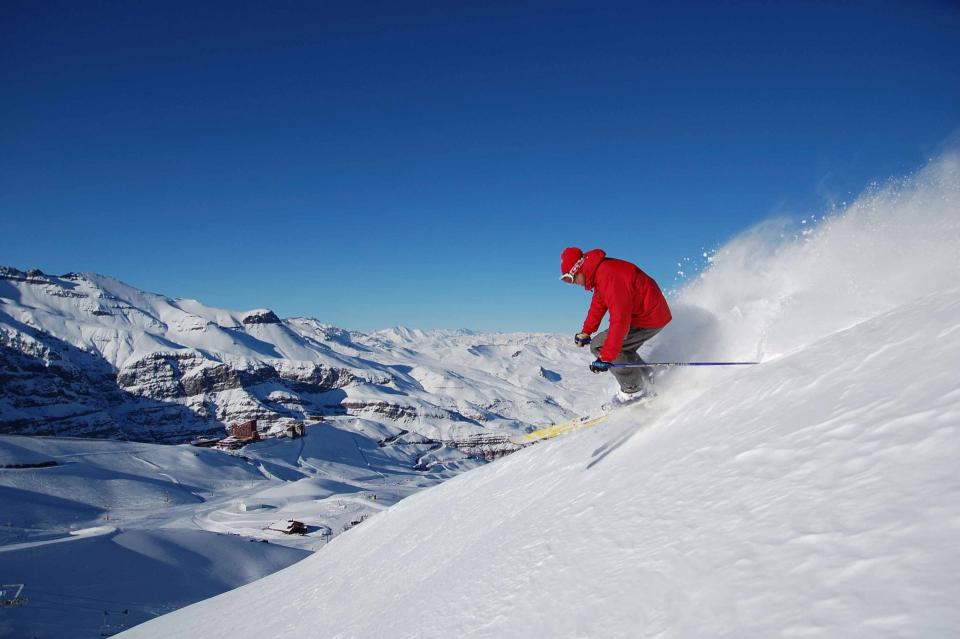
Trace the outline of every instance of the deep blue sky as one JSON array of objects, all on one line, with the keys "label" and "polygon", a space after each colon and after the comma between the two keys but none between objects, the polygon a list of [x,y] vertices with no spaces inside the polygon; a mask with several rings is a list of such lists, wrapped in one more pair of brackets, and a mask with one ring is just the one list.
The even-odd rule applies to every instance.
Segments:
[{"label": "deep blue sky", "polygon": [[955,2],[828,2],[580,3],[552,2],[58,3],[5,1],[0,10],[0,264],[52,272],[93,271],[112,275],[141,288],[235,309],[268,306],[283,316],[306,315],[362,331],[391,325],[575,332],[579,327],[589,296],[557,281],[559,253],[564,246],[598,247],[639,264],[667,288],[675,286],[676,263],[771,215],[819,213],[874,181],[916,170],[960,124],[960,9]]}]

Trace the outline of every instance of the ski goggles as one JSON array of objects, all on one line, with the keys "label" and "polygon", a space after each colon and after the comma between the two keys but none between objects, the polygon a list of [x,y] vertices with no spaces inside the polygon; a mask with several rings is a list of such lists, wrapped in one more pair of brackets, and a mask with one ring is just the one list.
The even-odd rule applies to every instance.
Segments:
[{"label": "ski goggles", "polygon": [[576,274],[582,266],[585,260],[585,256],[579,259],[571,268],[568,272],[561,275],[560,280],[566,283],[570,284],[574,283],[574,279]]}]

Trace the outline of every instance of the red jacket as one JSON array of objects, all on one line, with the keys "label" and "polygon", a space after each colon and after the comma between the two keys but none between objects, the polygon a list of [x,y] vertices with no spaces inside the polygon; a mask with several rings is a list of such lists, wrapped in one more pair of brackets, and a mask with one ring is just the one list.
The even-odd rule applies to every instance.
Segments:
[{"label": "red jacket", "polygon": [[635,265],[623,260],[608,258],[603,250],[596,249],[586,252],[582,271],[584,275],[586,289],[595,291],[581,332],[589,334],[595,333],[608,310],[611,318],[608,333],[600,352],[600,359],[611,363],[619,356],[623,340],[630,328],[662,328],[673,319],[666,300],[656,282]]}]

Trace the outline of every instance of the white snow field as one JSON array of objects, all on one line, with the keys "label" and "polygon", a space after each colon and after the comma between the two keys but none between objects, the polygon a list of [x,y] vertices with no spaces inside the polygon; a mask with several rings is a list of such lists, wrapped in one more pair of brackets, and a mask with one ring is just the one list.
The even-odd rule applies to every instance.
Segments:
[{"label": "white snow field", "polygon": [[309,549],[262,543],[207,524],[208,517],[230,510],[236,496],[250,493],[271,484],[250,460],[195,447],[109,441],[0,436],[0,489],[0,584],[25,584],[26,606],[0,608],[0,638],[60,637],[95,638],[255,580],[308,556]]},{"label": "white snow field", "polygon": [[124,633],[131,638],[201,637],[208,639],[274,636],[361,637],[943,637],[960,635],[960,336],[960,161],[948,155],[909,180],[872,190],[836,216],[798,234],[754,230],[720,250],[706,273],[679,293],[674,324],[659,337],[654,356],[738,359],[760,357],[764,364],[746,369],[681,370],[661,380],[661,396],[653,406],[623,410],[601,427],[541,443],[412,496],[336,539],[314,556],[249,585],[166,615]]},{"label": "white snow field", "polygon": [[[272,439],[249,445],[235,454],[197,447],[90,439],[0,436],[0,584],[25,584],[26,606],[0,609],[0,637],[99,637],[247,583],[300,560],[342,532],[410,494],[482,463],[471,459],[454,459],[419,472],[412,468],[426,447],[398,443],[380,446],[380,439],[391,431],[380,424],[357,418],[336,418],[310,428],[306,438]],[[308,535],[286,535],[281,530],[294,518],[308,526]]]}]

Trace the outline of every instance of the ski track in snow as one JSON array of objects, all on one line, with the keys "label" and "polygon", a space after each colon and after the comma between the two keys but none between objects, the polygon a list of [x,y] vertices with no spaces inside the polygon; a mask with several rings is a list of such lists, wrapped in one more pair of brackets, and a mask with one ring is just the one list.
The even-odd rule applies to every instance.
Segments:
[{"label": "ski track in snow", "polygon": [[80,540],[94,536],[107,535],[114,533],[117,529],[111,526],[103,526],[92,528],[72,531],[70,536],[47,540],[34,542],[27,542],[16,544],[9,544],[4,546],[0,546],[0,553],[3,553],[38,548],[44,546]]}]

